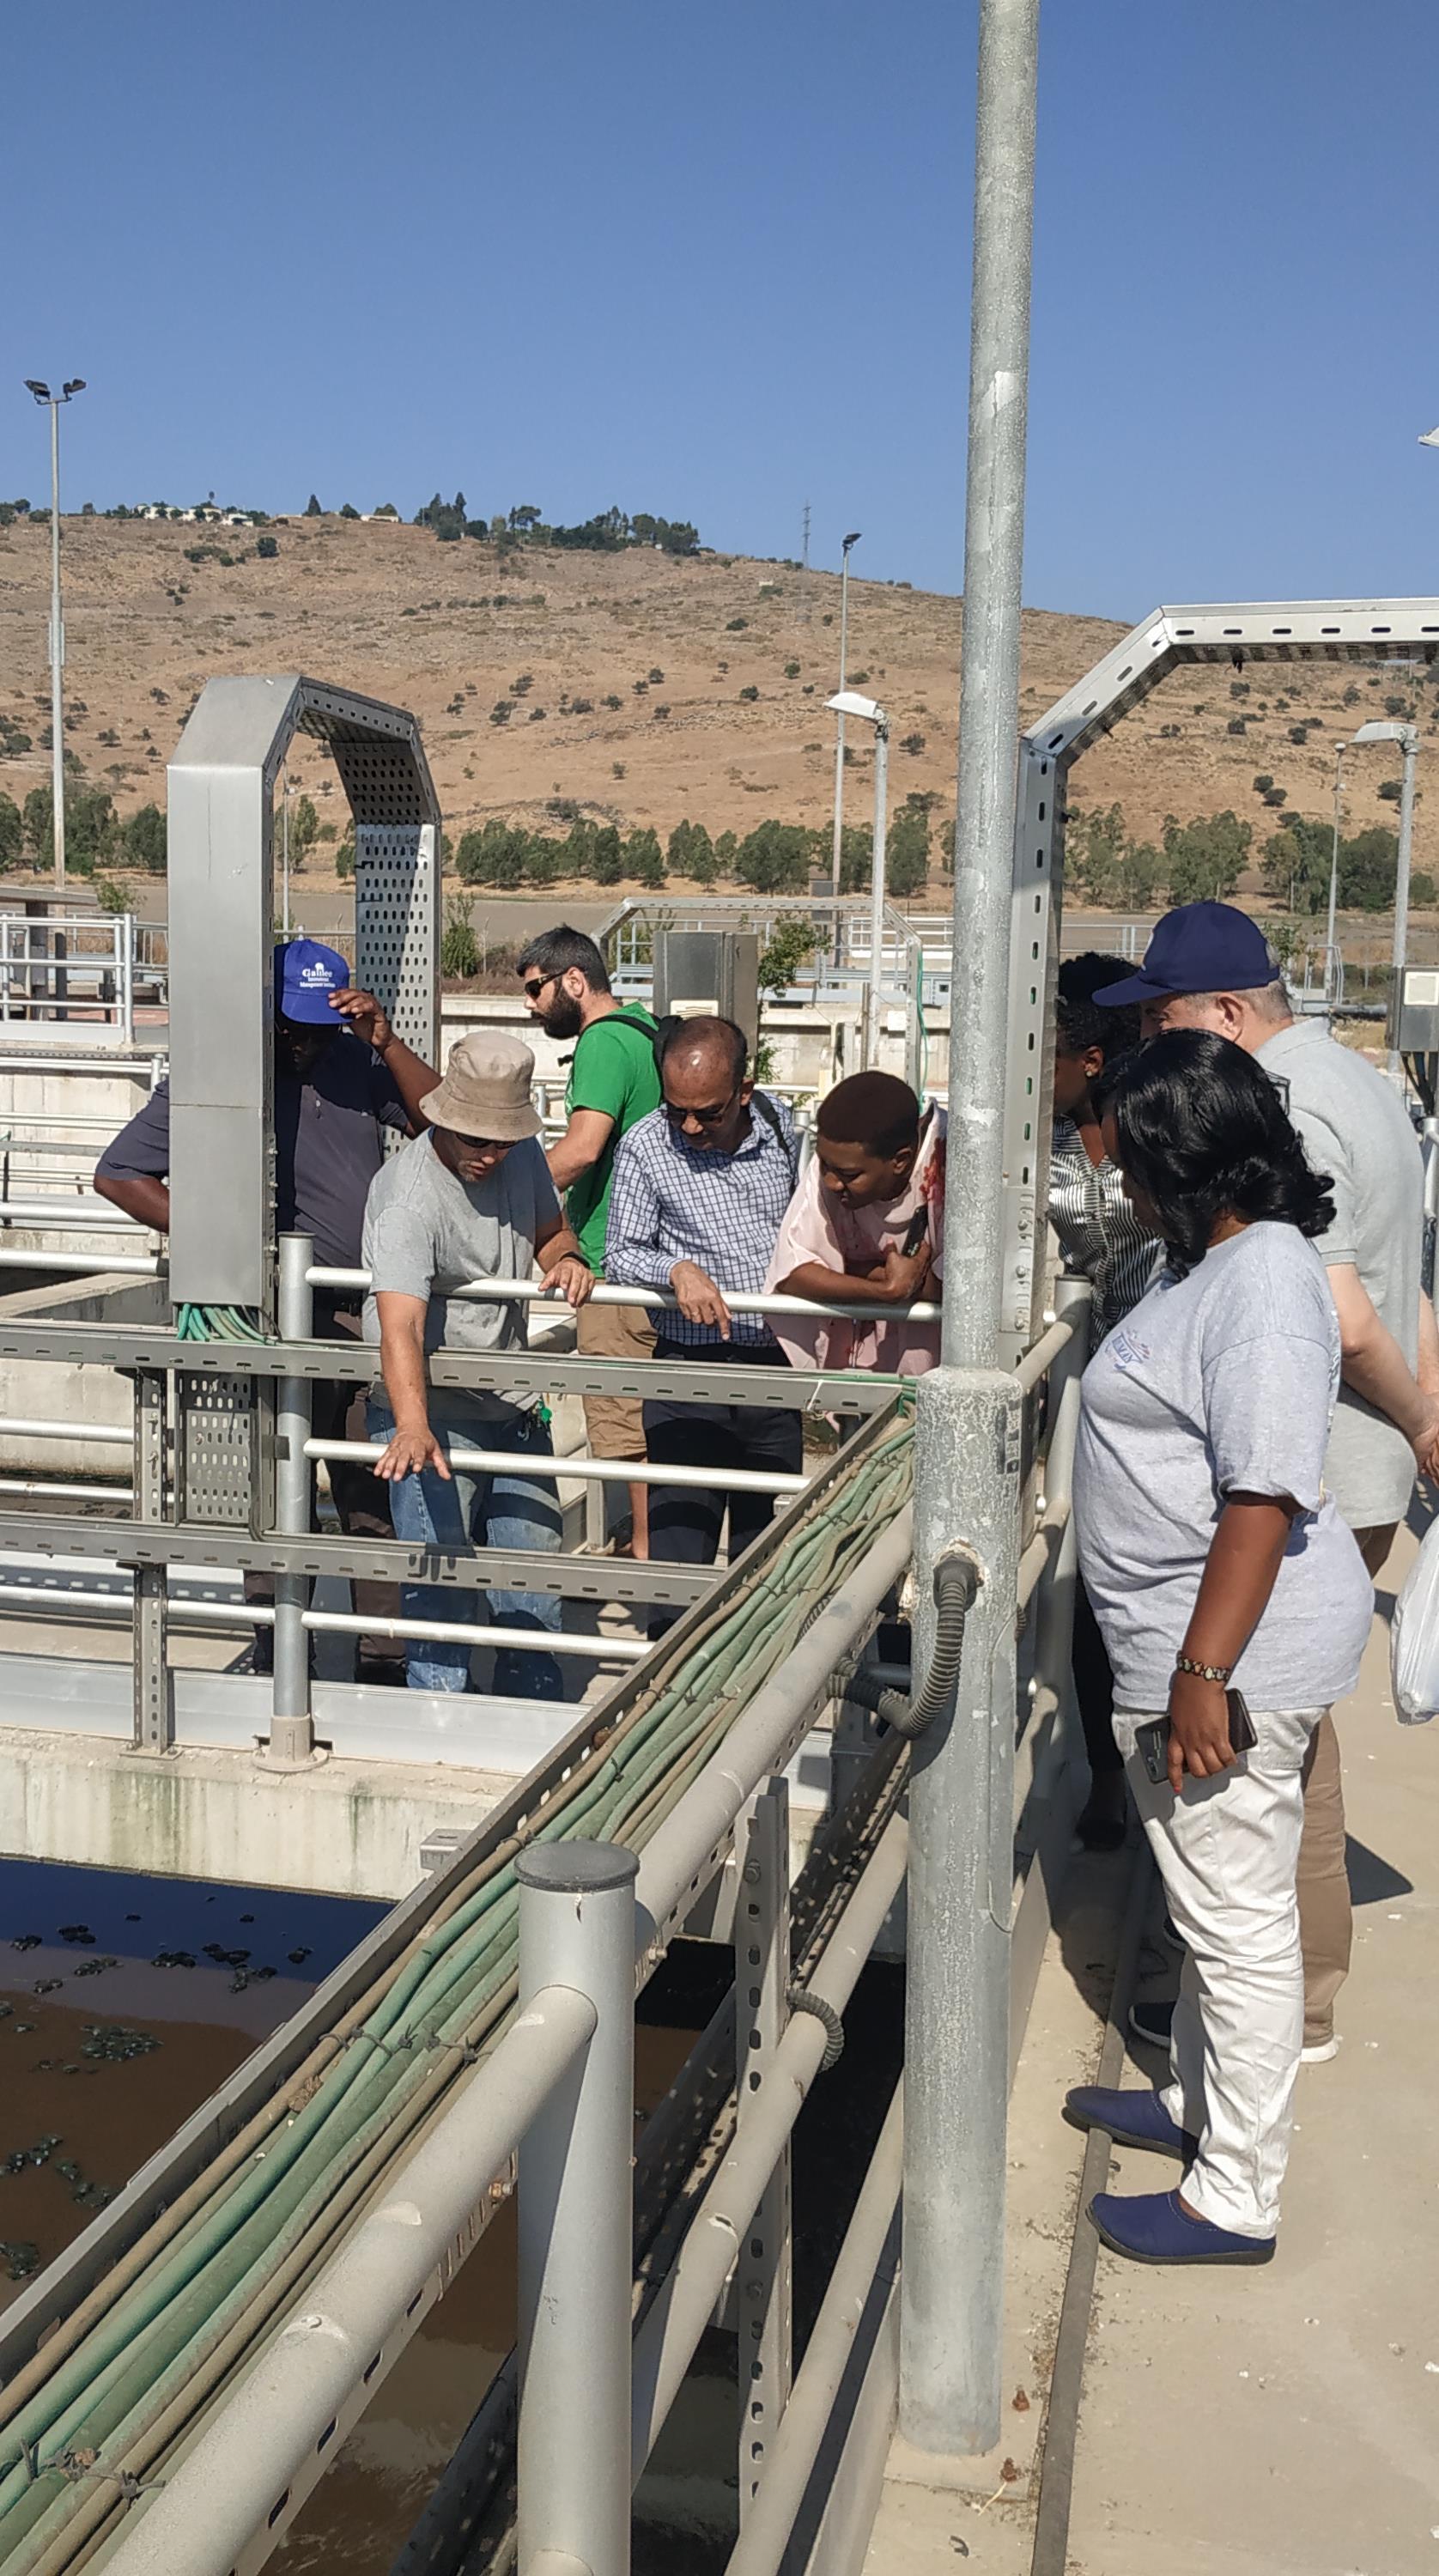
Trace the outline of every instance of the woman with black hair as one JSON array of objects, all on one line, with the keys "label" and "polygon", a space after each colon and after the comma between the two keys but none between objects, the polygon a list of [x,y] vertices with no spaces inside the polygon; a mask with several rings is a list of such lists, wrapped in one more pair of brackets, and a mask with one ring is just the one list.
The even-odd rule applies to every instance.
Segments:
[{"label": "woman with black hair", "polygon": [[[1144,1293],[1156,1268],[1160,1246],[1124,1191],[1122,1175],[1105,1148],[1101,1109],[1106,1086],[1139,1040],[1139,1008],[1101,1009],[1093,997],[1129,972],[1129,961],[1094,951],[1061,961],[1057,978],[1051,1169],[1048,1210],[1066,1268],[1092,1284],[1091,1351]],[[1114,1737],[1112,1673],[1082,1580],[1076,1587],[1071,1666],[1091,1777],[1090,1795],[1076,1825],[1080,1844],[1091,1851],[1115,1853],[1127,1838],[1127,1805],[1122,1760]]]},{"label": "woman with black hair", "polygon": [[1090,2205],[1099,2234],[1114,2250],[1147,2262],[1265,2262],[1273,2253],[1302,2036],[1303,1993],[1295,1883],[1302,1815],[1301,1771],[1312,1728],[1353,1685],[1372,1616],[1372,1591],[1354,1540],[1323,1491],[1322,1466],[1339,1371],[1339,1330],[1323,1267],[1311,1244],[1333,1215],[1326,1179],[1313,1173],[1269,1079],[1243,1050],[1209,1033],[1182,1029],[1149,1043],[1115,1083],[1104,1126],[1137,1212],[1164,1241],[1168,1266],[1101,1346],[1084,1377],[1075,1487],[1080,1563],[1115,1675],[1115,1734],[1187,1956],[1174,2018],[1170,2084],[1159,2094],[1080,2088],[1065,2105],[1070,2119],[1183,2161],[1180,2190],[1129,2198],[1100,2193]]}]

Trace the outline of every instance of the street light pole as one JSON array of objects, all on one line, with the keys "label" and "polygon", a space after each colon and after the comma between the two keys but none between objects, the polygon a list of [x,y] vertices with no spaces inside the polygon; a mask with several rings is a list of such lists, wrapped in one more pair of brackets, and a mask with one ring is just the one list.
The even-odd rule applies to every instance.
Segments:
[{"label": "street light pole", "polygon": [[874,818],[872,840],[870,947],[862,1015],[861,1054],[865,1067],[875,1067],[879,1053],[887,824],[887,753],[889,730],[887,712],[875,701],[851,690],[842,690],[826,702],[826,710],[834,712],[841,727],[847,714],[873,725],[875,732]]},{"label": "street light pole", "polygon": [[1337,899],[1342,811],[1342,762],[1347,743],[1341,740],[1335,747],[1335,769],[1333,803],[1333,821],[1324,976],[1324,999],[1327,1006],[1333,998]]},{"label": "street light pole", "polygon": [[[1385,742],[1399,744],[1403,760],[1398,837],[1392,947],[1393,999],[1397,1007],[1406,959],[1415,782],[1419,736],[1414,722],[1374,720],[1359,727],[1349,747]],[[1391,1045],[1387,1059],[1391,1075],[1402,1083],[1403,1067],[1400,1052]]]},{"label": "street light pole", "polygon": [[50,411],[51,485],[51,602],[49,636],[52,718],[52,830],[54,857],[54,883],[57,893],[64,891],[66,875],[65,850],[63,690],[64,642],[61,594],[59,514],[59,406],[86,388],[82,379],[67,380],[56,395],[40,380],[26,380],[26,390]]},{"label": "street light pole", "polygon": [[[1419,737],[1417,726],[1407,723],[1402,730],[1403,762],[1398,843],[1392,957],[1392,988],[1395,1010],[1402,999],[1403,975],[1406,961],[1415,778]],[[1402,1080],[1403,1066],[1400,1051],[1392,1046],[1389,1052],[1390,1074]]]},{"label": "street light pole", "polygon": [[[840,893],[844,779],[845,720],[843,711],[838,714],[835,775],[832,850],[832,891],[836,900]],[[845,535],[842,544],[840,664],[838,691],[842,696],[847,688],[847,598],[850,552],[862,533],[857,531]]]}]

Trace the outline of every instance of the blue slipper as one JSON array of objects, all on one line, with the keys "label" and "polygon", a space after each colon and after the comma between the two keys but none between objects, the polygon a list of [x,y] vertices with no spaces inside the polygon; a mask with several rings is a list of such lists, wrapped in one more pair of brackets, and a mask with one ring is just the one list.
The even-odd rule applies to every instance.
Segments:
[{"label": "blue slipper", "polygon": [[1186,2163],[1192,2162],[1198,2150],[1198,2138],[1180,2129],[1167,2112],[1157,2092],[1084,2086],[1072,2089],[1065,2097],[1062,2116],[1072,2125],[1083,2130],[1101,2129],[1118,2145],[1142,2148],[1172,2156]]},{"label": "blue slipper", "polygon": [[1089,2216],[1102,2242],[1111,2250],[1134,2261],[1152,2265],[1197,2263],[1240,2265],[1265,2264],[1274,2256],[1277,2240],[1244,2237],[1185,2212],[1177,2190],[1166,2193],[1126,2197],[1104,2193],[1095,2195],[1087,2207]]}]

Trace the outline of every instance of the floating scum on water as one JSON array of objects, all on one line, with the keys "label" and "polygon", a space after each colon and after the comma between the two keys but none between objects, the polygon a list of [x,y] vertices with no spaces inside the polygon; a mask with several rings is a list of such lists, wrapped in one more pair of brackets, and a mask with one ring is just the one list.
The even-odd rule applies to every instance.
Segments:
[{"label": "floating scum on water", "polygon": [[514,1837],[476,1862],[416,1937],[272,2098],[147,2229],[0,2394],[0,2561],[7,2576],[60,2576],[121,2508],[125,2482],[146,2477],[237,2368],[251,2358],[281,2309],[329,2254],[337,2235],[463,2070],[494,2047],[513,2011],[518,1985],[517,1853],[524,1843],[576,1836],[643,1848],[820,1608],[911,1495],[913,1438],[907,1413],[821,1496],[786,1515],[784,1539],[741,1597],[714,1609],[658,1669],[641,1695]]}]

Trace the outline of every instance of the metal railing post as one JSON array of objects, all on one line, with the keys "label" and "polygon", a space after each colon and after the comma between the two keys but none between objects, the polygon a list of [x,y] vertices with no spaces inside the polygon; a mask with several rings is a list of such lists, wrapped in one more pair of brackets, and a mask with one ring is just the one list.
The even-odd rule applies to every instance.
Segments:
[{"label": "metal railing post", "polygon": [[568,1987],[584,1995],[596,2012],[596,2028],[584,2058],[554,2092],[520,2146],[518,2227],[520,2387],[518,2446],[518,2576],[537,2576],[572,2557],[589,2576],[629,2576],[630,2550],[631,2283],[633,2214],[635,1898],[638,1855],[614,1845],[570,1840],[533,1845],[519,1855],[520,2010],[546,1986]]},{"label": "metal railing post", "polygon": [[1080,1383],[1088,1356],[1088,1314],[1093,1292],[1086,1280],[1062,1277],[1055,1282],[1053,1304],[1058,1317],[1082,1310],[1075,1330],[1047,1373],[1051,1421],[1044,1475],[1046,1510],[1068,1512],[1052,1559],[1041,1575],[1035,1602],[1034,1678],[1037,1690],[1051,1692],[1059,1708],[1059,1725],[1065,1725],[1072,1698],[1071,1663],[1077,1577],[1076,1529],[1072,1509],[1073,1470],[1079,1423]]},{"label": "metal railing post", "polygon": [[[308,1638],[302,1619],[309,1600],[308,1578],[282,1573],[275,1578],[271,1728],[265,1759],[272,1766],[308,1767],[314,1752]],[[305,1447],[312,1427],[309,1382],[287,1377],[278,1382],[275,1423],[276,1462],[275,1505],[277,1533],[286,1536],[306,1535],[309,1531],[311,1470]],[[279,1236],[277,1319],[282,1340],[301,1341],[313,1338],[313,1293],[307,1274],[315,1259],[312,1237],[288,1232]]]},{"label": "metal railing post", "polygon": [[[133,1750],[153,1753],[174,1750],[174,1725],[167,1650],[168,1600],[166,1566],[137,1564],[132,1571],[133,1671]],[[136,1520],[155,1524],[165,1519],[166,1381],[163,1371],[137,1370],[133,1383],[133,1506]]]},{"label": "metal railing post", "polygon": [[940,1557],[962,1539],[978,1559],[982,1581],[967,1622],[955,1703],[917,1741],[913,1757],[909,1878],[900,2432],[921,2451],[969,2455],[989,2449],[1000,2435],[1016,1696],[1015,1633],[1021,1407],[1018,1383],[997,1368],[1003,1307],[1004,1094],[1017,775],[1019,648],[1039,0],[980,0],[962,672],[954,904],[942,1366],[917,1381],[915,1672],[928,1670],[936,1633],[935,1570]]},{"label": "metal railing post", "polygon": [[121,1030],[126,1047],[132,1046],[134,1038],[134,998],[136,942],[136,916],[127,912],[119,916],[116,928],[119,952],[117,981],[119,990]]},{"label": "metal railing post", "polygon": [[[758,2112],[789,2017],[790,1953],[790,1900],[788,1780],[780,1773],[756,1795],[741,1829],[734,1929],[736,2012],[736,2114],[739,2133]],[[743,2232],[736,2272],[739,2398],[739,2506],[742,2531],[755,2499],[774,2438],[789,2398],[792,2373],[792,2225],[791,2148],[787,2140],[750,2224]]]}]

